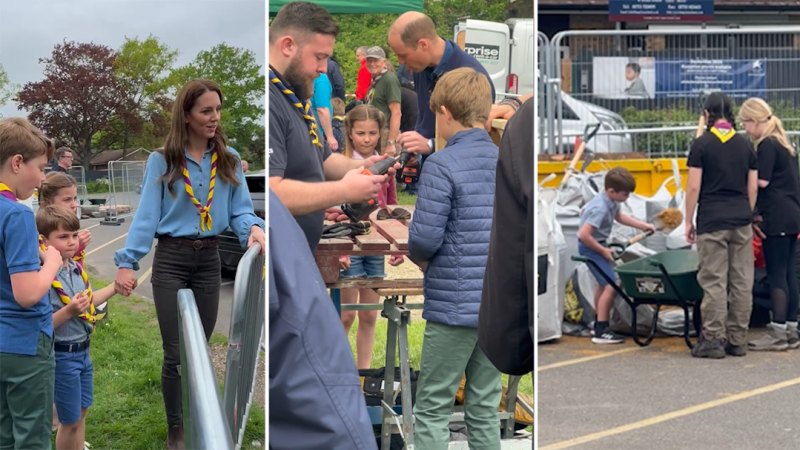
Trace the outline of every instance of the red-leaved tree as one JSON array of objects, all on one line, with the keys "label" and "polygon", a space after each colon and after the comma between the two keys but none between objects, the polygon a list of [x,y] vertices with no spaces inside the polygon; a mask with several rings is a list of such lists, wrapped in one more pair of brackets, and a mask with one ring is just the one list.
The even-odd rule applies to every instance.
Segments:
[{"label": "red-leaved tree", "polygon": [[115,113],[124,109],[127,96],[114,74],[115,51],[108,47],[92,43],[65,42],[55,46],[50,58],[43,58],[38,61],[45,64],[44,81],[25,83],[16,99],[20,108],[30,111],[29,119],[61,145],[67,145],[72,148],[78,162],[88,169],[92,153],[92,137],[107,125]]}]

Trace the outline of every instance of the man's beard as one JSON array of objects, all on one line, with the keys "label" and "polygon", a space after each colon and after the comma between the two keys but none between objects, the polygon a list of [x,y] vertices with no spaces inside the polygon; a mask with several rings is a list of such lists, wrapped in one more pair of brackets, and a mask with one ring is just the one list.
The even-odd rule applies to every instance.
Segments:
[{"label": "man's beard", "polygon": [[298,53],[290,62],[284,74],[286,81],[290,84],[291,88],[298,98],[302,101],[309,99],[313,94],[313,79],[302,75],[300,71],[300,57]]}]

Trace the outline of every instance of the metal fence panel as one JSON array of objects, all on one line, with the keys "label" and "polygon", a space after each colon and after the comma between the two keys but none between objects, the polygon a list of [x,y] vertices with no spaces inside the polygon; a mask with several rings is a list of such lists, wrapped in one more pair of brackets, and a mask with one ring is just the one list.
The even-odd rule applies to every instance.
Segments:
[{"label": "metal fence panel", "polygon": [[110,161],[108,165],[109,196],[105,206],[100,206],[99,211],[104,214],[104,224],[120,224],[124,218],[133,214],[139,205],[141,190],[144,179],[144,171],[146,162],[140,161]]},{"label": "metal fence panel", "polygon": [[548,105],[552,104],[552,100],[549,96],[550,89],[546,87],[546,81],[551,72],[549,65],[550,44],[549,39],[545,34],[540,31],[537,34],[537,72],[536,76],[537,96],[539,99],[537,107],[537,130],[539,141],[538,143],[539,149],[536,150],[537,155],[541,149],[545,148],[545,138],[548,134],[553,137],[553,130],[548,130],[547,127],[552,128],[554,122],[552,117],[548,114]]},{"label": "metal fence panel", "polygon": [[222,409],[204,331],[193,294],[190,289],[181,289],[178,293],[178,308],[182,395],[185,444],[187,449],[232,450],[233,445],[227,421]]},{"label": "metal fence panel", "polygon": [[[626,128],[647,128],[695,125],[705,94],[722,90],[738,103],[748,97],[761,97],[771,104],[779,117],[797,117],[800,109],[800,79],[796,75],[800,69],[800,26],[776,26],[737,29],[666,27],[643,30],[602,30],[566,31],[556,34],[549,44],[540,38],[539,44],[548,46],[545,76],[538,81],[547,91],[543,97],[548,109],[553,105],[555,114],[547,117],[546,145],[542,153],[562,152],[572,147],[568,136],[575,136],[590,122],[601,123],[603,130],[619,135]],[[605,152],[633,151],[661,155],[653,138],[639,135],[619,140],[596,141],[586,146],[591,150]],[[663,143],[670,146],[662,154],[674,154],[684,147],[683,139],[676,135]],[[790,129],[800,129],[800,122],[786,125]],[[555,84],[552,93],[547,88],[549,81]]]},{"label": "metal fence panel", "polygon": [[265,260],[258,243],[249,248],[239,262],[234,283],[233,301],[223,397],[224,409],[237,450],[241,447],[248,416],[254,394],[258,362],[264,337],[265,297]]}]

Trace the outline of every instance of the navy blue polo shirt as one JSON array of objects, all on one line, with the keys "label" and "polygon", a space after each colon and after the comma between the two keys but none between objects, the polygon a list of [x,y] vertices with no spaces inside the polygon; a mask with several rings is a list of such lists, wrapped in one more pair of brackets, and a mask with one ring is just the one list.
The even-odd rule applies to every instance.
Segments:
[{"label": "navy blue polo shirt", "polygon": [[430,139],[435,137],[435,114],[429,109],[430,97],[437,80],[446,72],[463,67],[469,67],[486,76],[491,88],[491,97],[490,102],[494,103],[495,91],[490,76],[484,67],[473,57],[465,52],[449,39],[445,41],[445,51],[442,58],[437,66],[433,68],[427,68],[423,71],[414,73],[415,90],[417,94],[419,115],[414,129],[423,136]]},{"label": "navy blue polo shirt", "polygon": [[[269,85],[269,148],[268,153],[269,177],[278,177],[305,182],[321,182],[325,180],[323,165],[324,161],[332,154],[327,145],[320,148],[313,144],[309,133],[309,129],[298,108],[294,107],[273,83]],[[304,233],[311,249],[315,249],[322,233],[324,217],[324,209],[303,215],[294,217]],[[324,132],[318,125],[317,132],[323,143]]]}]

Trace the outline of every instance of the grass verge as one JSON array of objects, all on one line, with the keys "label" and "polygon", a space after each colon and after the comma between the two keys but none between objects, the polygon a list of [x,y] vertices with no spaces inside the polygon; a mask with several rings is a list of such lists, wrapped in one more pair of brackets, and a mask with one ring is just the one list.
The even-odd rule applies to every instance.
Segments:
[{"label": "grass verge", "polygon": [[[93,450],[108,449],[164,449],[167,434],[165,413],[161,393],[161,374],[162,354],[160,334],[154,308],[151,301],[133,296],[126,298],[115,296],[110,300],[108,321],[98,327],[92,338],[92,348],[91,353],[94,366],[94,401],[87,418],[86,440],[91,444]],[[251,443],[256,440],[265,445],[265,413],[262,407],[254,405],[251,410],[245,435],[243,448],[252,448]],[[92,286],[105,286],[105,282],[93,279]],[[212,338],[212,345],[219,345],[220,338]]]}]

